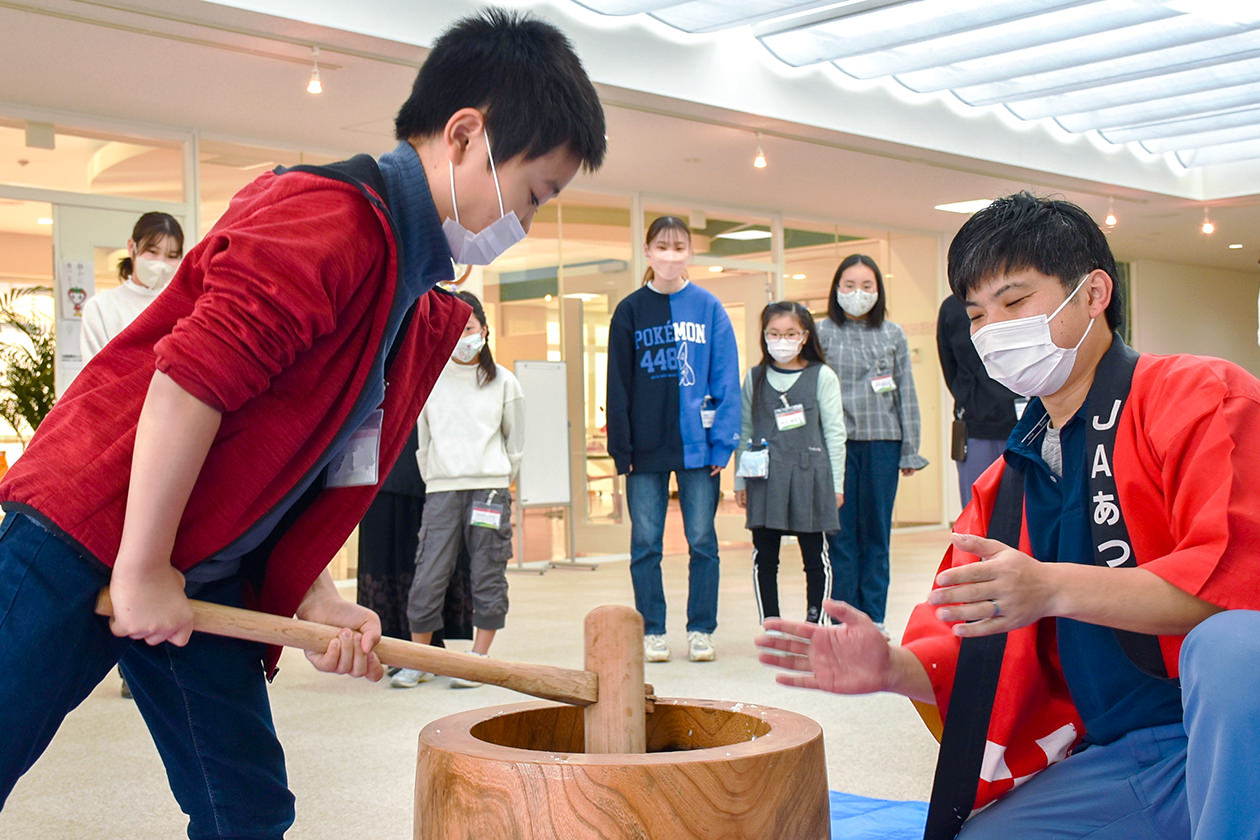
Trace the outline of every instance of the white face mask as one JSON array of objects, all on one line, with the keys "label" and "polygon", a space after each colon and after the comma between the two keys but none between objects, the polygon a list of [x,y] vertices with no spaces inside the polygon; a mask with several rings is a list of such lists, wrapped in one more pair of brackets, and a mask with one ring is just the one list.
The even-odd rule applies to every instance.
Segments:
[{"label": "white face mask", "polygon": [[784,339],[767,339],[766,344],[768,352],[773,359],[782,364],[788,363],[798,356],[802,342],[798,340]]},{"label": "white face mask", "polygon": [[453,162],[448,160],[449,173],[455,219],[446,218],[442,226],[454,262],[465,265],[488,265],[513,245],[525,238],[526,234],[514,211],[505,214],[499,184],[487,133],[486,134],[487,151],[500,206],[501,218],[475,234],[460,224],[454,183]]},{"label": "white face mask", "polygon": [[1080,289],[1089,275],[1086,275],[1057,309],[1049,315],[1040,315],[989,324],[977,331],[971,338],[989,376],[1015,393],[1025,397],[1042,397],[1056,393],[1066,382],[1072,370],[1078,350],[1092,328],[1095,319],[1091,319],[1079,342],[1072,348],[1060,348],[1051,338],[1050,323]]},{"label": "white face mask", "polygon": [[856,289],[848,292],[842,292],[837,289],[836,296],[837,302],[846,313],[856,318],[867,314],[874,306],[878,299],[878,294],[860,289]]},{"label": "white face mask", "polygon": [[160,260],[142,257],[136,257],[133,261],[133,270],[130,278],[138,284],[152,290],[160,289],[165,286],[173,276],[178,266],[173,265],[164,260]]},{"label": "white face mask", "polygon": [[452,358],[459,362],[467,364],[472,362],[478,355],[485,344],[485,339],[481,333],[476,333],[462,337],[452,352]]}]

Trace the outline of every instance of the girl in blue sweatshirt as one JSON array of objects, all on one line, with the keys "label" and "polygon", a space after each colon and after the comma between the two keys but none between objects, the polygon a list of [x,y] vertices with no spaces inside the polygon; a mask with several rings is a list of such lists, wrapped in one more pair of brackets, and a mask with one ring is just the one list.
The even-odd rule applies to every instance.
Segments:
[{"label": "girl in blue sweatshirt", "polygon": [[688,281],[685,268],[692,255],[690,231],[680,218],[664,215],[650,224],[644,249],[649,267],[642,287],[618,303],[610,324],[607,385],[608,448],[619,474],[626,474],[627,501],[631,523],[631,571],[636,607],[644,619],[646,661],[668,661],[670,652],[666,637],[666,607],[660,566],[671,471],[675,475],[690,557],[687,623],[690,660],[710,661],[715,655],[711,637],[716,628],[719,560],[714,520],[719,496],[720,472],[737,446],[741,420],[737,348],[730,320],[716,296]]}]

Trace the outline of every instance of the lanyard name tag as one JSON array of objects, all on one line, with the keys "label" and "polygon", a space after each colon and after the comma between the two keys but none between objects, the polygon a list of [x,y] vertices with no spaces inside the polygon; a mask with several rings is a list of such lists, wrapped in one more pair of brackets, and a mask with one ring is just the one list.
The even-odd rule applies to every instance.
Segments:
[{"label": "lanyard name tag", "polygon": [[897,387],[895,382],[891,374],[873,377],[870,381],[870,385],[875,393],[880,394],[895,391]]},{"label": "lanyard name tag", "polygon": [[716,410],[711,408],[700,408],[700,415],[703,428],[707,429],[712,428],[716,414]]},{"label": "lanyard name tag", "polygon": [[504,510],[502,505],[485,502],[483,503],[474,503],[471,513],[470,522],[471,526],[496,529],[500,527]]},{"label": "lanyard name tag", "polygon": [[806,421],[803,406],[798,404],[776,409],[774,413],[776,423],[778,430],[783,431],[799,428],[806,425]]},{"label": "lanyard name tag", "polygon": [[354,432],[341,451],[329,462],[326,485],[331,488],[369,486],[377,484],[379,476],[379,450],[384,413],[382,409],[377,409],[370,414],[361,427]]}]

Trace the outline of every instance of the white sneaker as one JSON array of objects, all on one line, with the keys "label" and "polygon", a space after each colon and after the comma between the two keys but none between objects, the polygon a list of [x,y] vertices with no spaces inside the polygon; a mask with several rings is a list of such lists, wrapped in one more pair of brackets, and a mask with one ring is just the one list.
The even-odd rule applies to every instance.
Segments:
[{"label": "white sneaker", "polygon": [[[468,679],[455,677],[451,679],[450,687],[456,689],[468,689],[481,687],[484,683]],[[471,655],[486,658],[487,654],[478,653],[474,651],[467,651]]]},{"label": "white sneaker", "polygon": [[434,674],[410,668],[402,668],[390,678],[390,685],[395,688],[415,688],[419,683],[434,679]]},{"label": "white sneaker", "polygon": [[665,662],[669,661],[671,655],[666,636],[662,635],[645,635],[643,643],[644,647],[644,660],[647,662]]},{"label": "white sneaker", "polygon": [[694,662],[711,661],[715,660],[715,649],[712,642],[711,634],[691,630],[688,634],[689,648],[689,659]]}]

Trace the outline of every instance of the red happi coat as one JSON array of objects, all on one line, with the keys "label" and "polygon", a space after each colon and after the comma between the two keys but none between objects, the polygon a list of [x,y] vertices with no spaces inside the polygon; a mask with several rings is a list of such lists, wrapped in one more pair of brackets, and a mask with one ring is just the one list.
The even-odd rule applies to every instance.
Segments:
[{"label": "red happi coat", "polygon": [[[1255,477],[1260,467],[1260,381],[1236,365],[1217,359],[1181,355],[1163,357],[1143,354],[1137,362],[1130,393],[1120,418],[1112,461],[1118,496],[1138,565],[1187,592],[1226,609],[1260,609],[1260,482]],[[1008,633],[974,808],[981,809],[1069,753],[1084,733],[1059,661],[1053,617]],[[925,603],[914,609],[902,643],[925,665],[942,718],[948,716],[960,639],[935,616],[935,608]],[[985,536],[1006,462],[1001,458],[974,484],[972,501],[955,525],[956,532]],[[1182,636],[1159,637],[1168,673],[1176,676]],[[979,560],[952,547],[946,551],[940,570]],[[1031,555],[1026,519],[1022,526],[1020,550]]]}]

